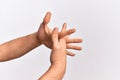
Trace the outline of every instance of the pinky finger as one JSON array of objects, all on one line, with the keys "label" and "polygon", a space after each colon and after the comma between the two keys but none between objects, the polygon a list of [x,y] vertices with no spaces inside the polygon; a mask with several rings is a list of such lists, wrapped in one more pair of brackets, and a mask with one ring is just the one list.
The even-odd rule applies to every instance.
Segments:
[{"label": "pinky finger", "polygon": [[75,56],[75,54],[71,52],[66,50],[66,54],[70,56]]}]

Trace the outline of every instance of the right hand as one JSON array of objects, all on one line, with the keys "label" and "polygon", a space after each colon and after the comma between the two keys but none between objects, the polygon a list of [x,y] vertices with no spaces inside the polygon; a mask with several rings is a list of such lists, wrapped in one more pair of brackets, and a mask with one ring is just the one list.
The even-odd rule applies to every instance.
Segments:
[{"label": "right hand", "polygon": [[[51,56],[50,60],[52,64],[55,63],[65,63],[66,61],[66,39],[65,38],[66,36],[59,38],[58,33],[58,28],[54,28],[54,31],[53,29],[51,37],[52,39],[52,45],[53,43],[52,49]],[[64,33],[66,30],[66,25],[63,25],[63,27],[61,33]]]}]

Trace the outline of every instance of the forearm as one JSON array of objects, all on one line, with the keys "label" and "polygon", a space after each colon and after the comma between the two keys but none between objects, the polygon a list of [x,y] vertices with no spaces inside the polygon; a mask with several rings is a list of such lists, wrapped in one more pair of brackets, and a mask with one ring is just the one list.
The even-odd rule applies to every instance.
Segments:
[{"label": "forearm", "polygon": [[36,33],[35,33],[22,37],[18,38],[2,44],[0,46],[0,61],[5,61],[17,58],[21,56],[26,54],[26,53],[40,45],[40,40],[39,42],[36,36]]},{"label": "forearm", "polygon": [[47,72],[38,80],[62,80],[63,77],[65,73],[66,67],[67,66],[62,64],[64,63],[57,63],[59,64],[55,64],[51,65]]},{"label": "forearm", "polygon": [[47,72],[38,79],[39,80],[62,80],[63,77],[65,73],[66,69],[66,63],[63,63],[59,62],[61,63],[56,63],[51,65]]},{"label": "forearm", "polygon": [[53,52],[51,56],[51,65],[47,72],[38,80],[62,80],[63,77],[65,73],[66,69],[66,54],[64,52],[57,50]]}]

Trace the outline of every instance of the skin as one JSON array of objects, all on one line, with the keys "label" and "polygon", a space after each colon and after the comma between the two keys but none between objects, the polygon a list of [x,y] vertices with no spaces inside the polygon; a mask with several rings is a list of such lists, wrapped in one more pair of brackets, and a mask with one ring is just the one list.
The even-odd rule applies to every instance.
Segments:
[{"label": "skin", "polygon": [[[44,18],[42,23],[41,23],[40,27],[37,32],[21,37],[7,42],[0,45],[0,62],[6,61],[10,60],[15,59],[24,55],[35,48],[43,44],[47,47],[51,49],[52,49],[52,39],[49,37],[52,35],[52,31],[48,26],[49,21],[50,23],[51,14],[49,11]],[[74,39],[67,37],[66,40],[66,48],[69,49],[79,50],[83,49],[79,46],[71,45],[68,43],[78,43],[82,42],[82,39],[78,38],[72,38]],[[68,30],[63,33],[59,32],[58,35],[59,38],[61,38],[65,36],[69,36],[71,34],[75,32],[75,29],[72,29]],[[67,55],[74,56],[75,54],[66,50]]]},{"label": "skin", "polygon": [[[51,14],[52,13],[48,12],[43,20],[43,22],[42,22],[38,31],[38,35],[37,33],[39,39],[41,42],[43,44],[47,47],[51,49],[52,45],[51,43],[52,41],[50,37],[52,33],[52,30],[48,27],[48,23],[49,23],[51,18]],[[69,34],[70,35],[76,31],[74,28],[72,29],[70,29],[63,33],[59,32],[58,34],[59,38],[64,37],[62,36],[67,36],[66,40],[67,46],[66,44],[67,48],[68,49],[80,50],[83,49],[79,46],[71,45],[68,43],[81,43],[82,41],[82,39],[80,38],[69,38]],[[74,56],[75,54],[66,50],[67,54],[71,56]],[[67,25],[66,22],[65,24]]]},{"label": "skin", "polygon": [[[51,61],[51,65],[48,70],[44,75],[43,73],[43,77],[42,75],[38,80],[62,80],[63,77],[65,73],[66,69],[66,36],[62,37],[59,39],[58,34],[58,28],[55,28],[52,33],[52,43],[53,41],[52,45],[53,43],[52,50],[50,60]],[[62,29],[61,33],[64,33],[66,30],[66,24],[64,24]]]}]

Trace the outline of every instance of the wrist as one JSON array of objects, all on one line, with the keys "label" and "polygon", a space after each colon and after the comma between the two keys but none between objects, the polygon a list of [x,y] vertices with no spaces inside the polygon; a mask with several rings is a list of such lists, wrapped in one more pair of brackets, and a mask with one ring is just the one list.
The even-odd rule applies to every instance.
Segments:
[{"label": "wrist", "polygon": [[37,32],[35,32],[35,37],[36,41],[40,46],[42,43],[42,42],[38,37]]},{"label": "wrist", "polygon": [[52,66],[53,65],[65,65],[66,63],[66,57],[63,56],[62,58],[52,59],[50,61]]}]

